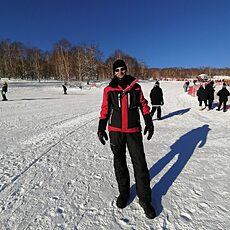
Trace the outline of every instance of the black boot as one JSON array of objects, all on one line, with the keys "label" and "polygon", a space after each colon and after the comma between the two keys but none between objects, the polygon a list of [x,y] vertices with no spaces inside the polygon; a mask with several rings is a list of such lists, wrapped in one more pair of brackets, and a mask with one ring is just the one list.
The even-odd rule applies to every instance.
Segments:
[{"label": "black boot", "polygon": [[156,215],[155,211],[150,202],[144,202],[140,200],[139,199],[139,203],[144,210],[146,217],[150,219],[154,219],[156,216]]},{"label": "black boot", "polygon": [[118,208],[122,209],[126,207],[127,206],[128,198],[129,197],[120,194],[117,199],[116,204]]}]

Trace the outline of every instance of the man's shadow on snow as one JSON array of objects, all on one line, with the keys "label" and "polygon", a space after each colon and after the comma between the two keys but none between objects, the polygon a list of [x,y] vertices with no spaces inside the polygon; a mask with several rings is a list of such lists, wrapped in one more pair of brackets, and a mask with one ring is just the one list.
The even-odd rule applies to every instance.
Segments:
[{"label": "man's shadow on snow", "polygon": [[182,115],[188,112],[190,112],[188,111],[192,108],[186,108],[188,109],[183,109],[172,112],[167,115],[163,116],[162,119],[163,120],[167,119],[174,116]]},{"label": "man's shadow on snow", "polygon": [[212,105],[212,109],[216,109],[214,108],[218,107],[219,103],[218,102],[214,102]]},{"label": "man's shadow on snow", "polygon": [[[151,180],[166,167],[166,166],[173,158],[177,156],[177,160],[171,167],[154,186],[152,189],[152,198],[153,198],[152,202],[158,216],[162,212],[163,208],[162,203],[162,198],[167,192],[171,186],[183,169],[189,160],[198,145],[199,149],[204,146],[206,142],[208,133],[210,130],[208,125],[204,125],[192,130],[179,138],[174,144],[170,146],[171,150],[162,158],[157,162],[149,169],[150,179]],[[129,203],[131,203],[137,194],[136,193],[136,185],[134,184],[130,190],[130,194]]]}]

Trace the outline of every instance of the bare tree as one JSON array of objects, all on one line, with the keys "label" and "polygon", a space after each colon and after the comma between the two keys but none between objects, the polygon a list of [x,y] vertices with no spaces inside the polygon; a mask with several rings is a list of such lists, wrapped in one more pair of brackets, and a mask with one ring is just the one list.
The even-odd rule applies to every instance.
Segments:
[{"label": "bare tree", "polygon": [[39,49],[35,47],[31,48],[29,48],[26,50],[27,56],[26,54],[27,68],[27,77],[31,78],[35,80],[37,80],[38,78],[39,82],[42,77],[43,79],[43,70],[42,72],[43,66],[43,55],[42,50]]},{"label": "bare tree", "polygon": [[136,59],[137,58],[132,57],[129,55],[125,53],[121,50],[115,50],[115,52],[111,55],[110,56],[106,61],[106,63],[110,69],[110,73],[112,69],[112,66],[113,62],[117,59],[123,59],[126,63],[128,68],[128,72],[138,78],[144,78],[147,73],[147,72],[144,71],[144,68],[147,68],[143,61],[141,62]]},{"label": "bare tree", "polygon": [[74,47],[72,50],[72,68],[75,78],[75,80],[79,80],[82,81],[96,79],[98,76],[99,69],[101,56],[101,52],[99,50],[96,45],[82,45],[80,46]]},{"label": "bare tree", "polygon": [[64,39],[62,39],[54,45],[53,54],[53,63],[54,61],[56,75],[62,80],[66,82],[69,81],[70,77],[70,55],[71,43],[68,41]]},{"label": "bare tree", "polygon": [[212,67],[186,68],[175,67],[165,68],[149,68],[145,65],[144,61],[140,61],[133,57],[125,53],[121,50],[115,50],[114,53],[109,56],[105,62],[101,60],[102,54],[97,45],[77,45],[73,46],[68,40],[63,39],[54,44],[53,51],[45,53],[38,48],[29,48],[19,42],[12,42],[8,39],[0,41],[0,77],[15,78],[20,78],[29,77],[33,79],[52,78],[58,79],[64,81],[68,81],[72,80],[77,81],[81,81],[99,79],[109,79],[112,75],[112,64],[117,59],[123,59],[126,63],[128,67],[128,72],[136,77],[145,79],[148,78],[188,78],[195,77],[202,73],[205,73],[213,76],[216,75],[230,75],[230,68],[216,68]]}]

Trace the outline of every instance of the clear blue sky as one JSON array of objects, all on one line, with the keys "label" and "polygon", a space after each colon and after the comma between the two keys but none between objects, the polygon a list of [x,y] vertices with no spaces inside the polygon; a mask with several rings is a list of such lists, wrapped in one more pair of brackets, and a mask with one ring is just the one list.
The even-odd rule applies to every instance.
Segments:
[{"label": "clear blue sky", "polygon": [[0,40],[5,39],[9,39],[12,41],[19,41],[28,46],[34,46],[44,50],[51,50],[54,43],[63,38],[67,39],[73,44],[97,44],[103,53],[104,60],[117,49],[120,49],[126,53],[143,61],[150,67],[201,67],[205,66],[212,67],[230,67],[230,0],[0,0]]}]

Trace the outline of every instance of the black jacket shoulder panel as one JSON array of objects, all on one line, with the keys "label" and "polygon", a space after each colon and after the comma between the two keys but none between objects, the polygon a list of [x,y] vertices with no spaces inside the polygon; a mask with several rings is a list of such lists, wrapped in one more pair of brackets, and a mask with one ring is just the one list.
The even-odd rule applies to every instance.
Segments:
[{"label": "black jacket shoulder panel", "polygon": [[109,86],[111,86],[113,88],[117,88],[118,86],[118,80],[116,76],[114,76],[109,84]]},{"label": "black jacket shoulder panel", "polygon": [[[135,79],[136,81],[136,78],[131,76],[132,75],[125,75],[122,80],[123,82],[126,86],[131,84]],[[114,88],[118,88],[119,82],[119,80],[115,75],[109,84],[110,87]]]},{"label": "black jacket shoulder panel", "polygon": [[124,80],[125,80],[128,85],[130,85],[135,79],[136,81],[136,78],[130,75],[126,75]]}]

